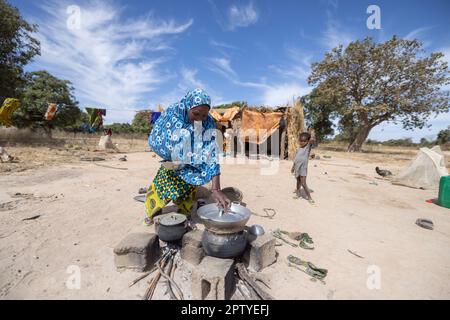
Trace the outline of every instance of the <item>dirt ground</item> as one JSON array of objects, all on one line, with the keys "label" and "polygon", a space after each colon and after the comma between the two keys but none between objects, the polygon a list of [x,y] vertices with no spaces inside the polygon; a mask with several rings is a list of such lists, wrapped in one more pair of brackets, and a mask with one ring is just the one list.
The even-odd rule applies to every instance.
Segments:
[{"label": "dirt ground", "polygon": [[[277,213],[273,220],[253,215],[249,224],[261,224],[267,232],[277,229],[306,232],[314,239],[315,250],[310,251],[285,245],[277,247],[278,259],[276,263],[263,271],[271,280],[270,293],[277,299],[450,299],[450,210],[425,201],[437,197],[437,191],[412,189],[393,185],[388,181],[376,178],[374,167],[378,165],[395,173],[414,156],[414,152],[348,154],[320,149],[316,152],[322,159],[311,161],[308,180],[316,202],[313,206],[308,201],[292,199],[295,182],[290,173],[291,161],[275,162],[240,159],[241,164],[226,163],[222,167],[222,187],[233,186],[244,192],[244,201],[252,211],[262,214],[264,208],[274,208]],[[145,280],[130,289],[127,285],[140,274],[131,271],[117,272],[114,266],[112,249],[121,239],[131,232],[153,231],[153,227],[144,227],[141,223],[144,213],[143,204],[132,199],[140,188],[148,185],[158,169],[158,159],[148,152],[129,153],[127,162],[117,161],[123,154],[104,154],[106,161],[100,163],[104,168],[93,163],[79,161],[79,155],[90,154],[85,150],[10,147],[7,152],[20,158],[20,163],[1,165],[0,178],[0,299],[140,299],[148,287]],[[310,281],[307,275],[288,266],[287,255],[294,255],[329,270],[324,284]],[[66,284],[76,268],[80,268],[81,287],[75,290]],[[423,229],[414,224],[418,218],[431,218],[436,228],[432,231]],[[189,299],[189,272],[178,273],[178,279]],[[169,299],[160,285],[155,296],[160,299]]]}]

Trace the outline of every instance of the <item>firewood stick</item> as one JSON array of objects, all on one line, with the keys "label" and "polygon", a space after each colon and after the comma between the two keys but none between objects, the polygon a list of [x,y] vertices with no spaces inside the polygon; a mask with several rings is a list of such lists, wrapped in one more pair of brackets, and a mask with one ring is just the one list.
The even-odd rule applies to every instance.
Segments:
[{"label": "firewood stick", "polygon": [[153,268],[152,269],[152,270],[142,275],[136,279],[132,281],[129,285],[130,288],[136,284],[140,281],[144,279],[150,275],[155,271],[158,269],[155,267]]},{"label": "firewood stick", "polygon": [[[166,280],[167,292],[165,293],[169,293],[171,301],[172,300],[179,300],[177,296],[174,293],[170,285],[170,281]],[[167,270],[170,276],[172,273],[172,271],[174,267],[174,260],[172,256],[169,262],[169,266],[168,264]]]},{"label": "firewood stick", "polygon": [[238,273],[242,280],[243,280],[260,296],[262,300],[274,300],[274,298],[269,294],[262,289],[249,275],[246,269],[242,263],[239,263],[236,265]]},{"label": "firewood stick", "polygon": [[178,286],[171,277],[168,276],[161,267],[157,265],[157,266],[159,270],[160,275],[170,282],[170,283],[174,288],[177,292],[177,293],[181,300],[185,300],[184,299],[182,292]]},{"label": "firewood stick", "polygon": [[[150,285],[146,292],[144,296],[144,300],[151,300],[152,297],[156,288],[158,282],[161,276],[160,272],[158,271],[154,278],[151,280]],[[161,262],[163,265],[164,268],[165,266],[167,261],[168,255],[166,254]],[[155,265],[158,267],[159,266],[159,262]]]}]

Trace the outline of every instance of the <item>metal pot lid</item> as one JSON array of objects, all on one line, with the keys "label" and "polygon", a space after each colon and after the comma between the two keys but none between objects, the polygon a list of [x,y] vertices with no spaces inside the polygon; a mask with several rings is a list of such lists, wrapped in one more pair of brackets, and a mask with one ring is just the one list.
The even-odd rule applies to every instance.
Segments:
[{"label": "metal pot lid", "polygon": [[246,220],[250,217],[251,213],[249,209],[237,203],[233,203],[229,209],[225,210],[216,203],[203,206],[197,211],[198,216],[202,219],[214,221],[219,222],[238,222]]},{"label": "metal pot lid", "polygon": [[173,213],[166,216],[160,220],[160,225],[167,226],[174,226],[179,225],[185,223],[187,219],[185,215],[181,214]]}]

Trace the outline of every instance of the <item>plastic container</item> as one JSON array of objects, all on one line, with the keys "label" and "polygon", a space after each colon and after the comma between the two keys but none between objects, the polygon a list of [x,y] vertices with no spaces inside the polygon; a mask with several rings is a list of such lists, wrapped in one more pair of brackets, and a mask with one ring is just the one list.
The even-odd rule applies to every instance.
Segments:
[{"label": "plastic container", "polygon": [[447,208],[450,208],[450,176],[442,176],[440,180],[439,196],[438,199],[440,205]]}]

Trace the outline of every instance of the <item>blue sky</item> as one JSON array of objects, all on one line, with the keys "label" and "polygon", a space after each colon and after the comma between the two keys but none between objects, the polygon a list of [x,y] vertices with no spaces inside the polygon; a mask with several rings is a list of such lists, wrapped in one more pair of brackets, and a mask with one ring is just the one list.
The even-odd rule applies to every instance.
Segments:
[{"label": "blue sky", "polygon": [[[56,76],[72,81],[81,107],[96,106],[108,109],[107,123],[131,121],[137,109],[154,109],[158,103],[166,105],[178,100],[191,88],[202,87],[211,94],[214,104],[243,100],[253,105],[283,105],[311,90],[307,83],[311,62],[319,61],[327,51],[335,46],[371,35],[376,41],[384,41],[395,35],[404,38],[417,38],[423,42],[427,52],[444,51],[446,61],[450,61],[450,1],[443,0],[415,1],[365,1],[361,0],[297,1],[251,0],[239,1],[198,0],[171,1],[165,0],[140,1],[98,0],[94,1],[20,0],[8,0],[19,8],[26,19],[39,25],[38,37],[42,44],[42,55],[26,68],[30,70],[46,69]],[[423,137],[431,138],[450,124],[450,112],[429,121],[431,128],[411,131],[403,130],[400,125],[384,124],[374,129],[369,138],[383,140],[394,138],[413,137],[416,141]],[[379,5],[381,12],[381,30],[368,30],[366,23],[370,15],[366,12],[369,5]]]}]

